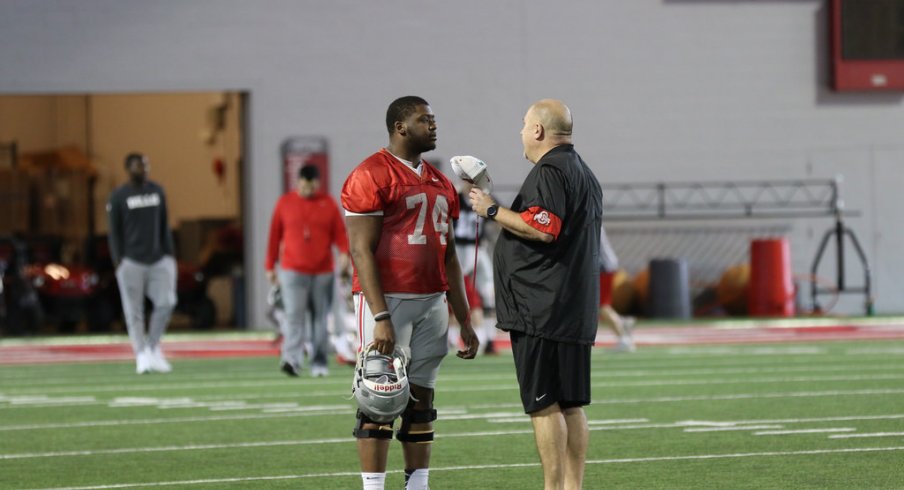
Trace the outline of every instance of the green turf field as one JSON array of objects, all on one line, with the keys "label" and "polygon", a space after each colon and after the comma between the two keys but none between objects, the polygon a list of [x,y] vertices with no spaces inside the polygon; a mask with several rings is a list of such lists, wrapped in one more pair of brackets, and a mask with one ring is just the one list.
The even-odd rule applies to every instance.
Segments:
[{"label": "green turf field", "polygon": [[[586,409],[592,430],[584,488],[791,489],[904,488],[904,341],[756,345],[652,347],[627,355],[595,350],[593,383],[595,403]],[[74,364],[0,367],[0,488],[281,488],[348,489],[361,488],[352,436],[353,406],[349,400],[351,368],[334,366],[328,379],[287,378],[278,372],[275,358],[175,360],[173,374],[135,376],[132,363]],[[520,410],[510,353],[470,361],[448,357],[440,374],[436,403],[440,414],[430,476],[432,489],[542,489],[542,478],[529,420]],[[398,442],[393,442],[386,488],[403,489],[402,460]]]}]

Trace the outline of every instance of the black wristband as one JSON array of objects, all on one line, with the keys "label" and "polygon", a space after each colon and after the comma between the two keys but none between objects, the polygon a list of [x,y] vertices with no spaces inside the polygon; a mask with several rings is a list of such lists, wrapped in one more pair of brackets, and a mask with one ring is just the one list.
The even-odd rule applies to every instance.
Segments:
[{"label": "black wristband", "polygon": [[374,320],[378,322],[381,321],[386,320],[391,318],[391,314],[387,311],[383,311],[374,315]]}]

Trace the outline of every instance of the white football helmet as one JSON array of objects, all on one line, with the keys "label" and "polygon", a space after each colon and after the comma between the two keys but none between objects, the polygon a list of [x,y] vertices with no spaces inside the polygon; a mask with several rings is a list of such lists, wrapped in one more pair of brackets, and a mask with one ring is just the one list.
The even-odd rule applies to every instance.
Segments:
[{"label": "white football helmet", "polygon": [[470,156],[455,156],[450,159],[450,164],[453,171],[459,178],[474,185],[485,192],[489,194],[492,190],[493,185],[488,172],[486,163],[476,157]]},{"label": "white football helmet", "polygon": [[353,394],[357,402],[358,409],[371,420],[378,423],[389,423],[399,416],[407,407],[410,396],[410,389],[407,373],[408,358],[403,349],[397,346],[391,356],[381,354],[371,342],[359,355],[353,382]]}]

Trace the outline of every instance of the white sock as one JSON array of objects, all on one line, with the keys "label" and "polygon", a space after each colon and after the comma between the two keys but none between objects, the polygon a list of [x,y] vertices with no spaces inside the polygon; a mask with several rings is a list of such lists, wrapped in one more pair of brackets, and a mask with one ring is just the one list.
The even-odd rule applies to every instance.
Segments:
[{"label": "white sock", "polygon": [[429,472],[429,468],[424,468],[422,469],[415,469],[408,480],[406,486],[406,490],[429,490],[428,484]]},{"label": "white sock", "polygon": [[384,490],[385,473],[368,473],[362,472],[361,474],[363,485],[363,490]]}]

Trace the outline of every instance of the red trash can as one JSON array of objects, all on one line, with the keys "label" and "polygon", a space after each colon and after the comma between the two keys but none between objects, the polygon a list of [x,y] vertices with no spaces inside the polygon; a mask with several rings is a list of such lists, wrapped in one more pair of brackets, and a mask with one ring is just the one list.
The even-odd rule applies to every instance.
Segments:
[{"label": "red trash can", "polygon": [[756,239],[751,242],[750,255],[750,277],[748,297],[748,316],[776,316],[789,317],[795,315],[795,293],[791,270],[790,251],[788,240],[782,238],[770,238],[766,239]]}]

